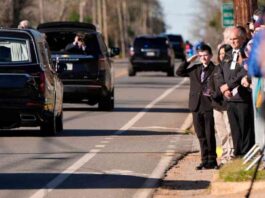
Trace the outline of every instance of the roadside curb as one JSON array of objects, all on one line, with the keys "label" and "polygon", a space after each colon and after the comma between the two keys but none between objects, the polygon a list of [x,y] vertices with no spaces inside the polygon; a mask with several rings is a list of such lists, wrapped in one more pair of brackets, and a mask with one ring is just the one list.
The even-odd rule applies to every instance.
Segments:
[{"label": "roadside curb", "polygon": [[[250,185],[250,181],[244,182],[228,182],[220,181],[219,178],[219,173],[215,173],[213,177],[213,181],[211,185],[211,195],[215,195],[215,196],[232,194],[248,192],[246,191],[248,190]],[[256,181],[253,186],[253,190],[260,190],[264,189],[265,185],[265,181]]]}]

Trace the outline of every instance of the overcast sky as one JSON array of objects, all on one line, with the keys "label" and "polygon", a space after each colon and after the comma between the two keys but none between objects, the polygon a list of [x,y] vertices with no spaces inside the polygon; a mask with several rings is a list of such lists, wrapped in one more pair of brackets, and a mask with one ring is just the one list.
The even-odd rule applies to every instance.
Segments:
[{"label": "overcast sky", "polygon": [[196,3],[196,0],[158,0],[160,1],[163,8],[164,13],[166,22],[169,27],[167,31],[167,32],[172,33],[178,34],[182,34],[185,40],[189,40],[191,36],[189,35],[189,31],[188,27],[191,22],[191,16],[194,15],[194,7],[194,3]]}]

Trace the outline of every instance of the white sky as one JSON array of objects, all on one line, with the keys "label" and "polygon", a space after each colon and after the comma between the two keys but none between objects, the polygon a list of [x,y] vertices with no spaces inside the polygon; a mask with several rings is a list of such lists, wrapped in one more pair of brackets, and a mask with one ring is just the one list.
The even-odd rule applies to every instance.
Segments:
[{"label": "white sky", "polygon": [[169,27],[167,30],[168,33],[182,34],[184,40],[189,40],[192,38],[189,34],[189,28],[188,28],[191,23],[192,15],[193,17],[196,12],[195,11],[194,4],[196,4],[196,0],[158,0],[160,1],[163,8],[166,23]]}]

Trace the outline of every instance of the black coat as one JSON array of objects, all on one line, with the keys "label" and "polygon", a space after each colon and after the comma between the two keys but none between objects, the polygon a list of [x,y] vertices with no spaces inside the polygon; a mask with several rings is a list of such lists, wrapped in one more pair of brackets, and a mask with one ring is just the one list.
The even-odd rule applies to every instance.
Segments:
[{"label": "black coat", "polygon": [[65,47],[65,51],[75,54],[86,54],[86,51],[81,48],[78,47],[78,45],[73,45],[75,44],[71,43],[69,44]]},{"label": "black coat", "polygon": [[210,86],[211,92],[212,104],[213,108],[219,111],[223,111],[227,110],[227,105],[226,100],[225,102],[222,92],[221,94],[220,85],[218,83],[218,75],[220,68],[220,64],[215,66],[213,73],[210,77]]},{"label": "black coat", "polygon": [[208,86],[210,77],[212,74],[215,66],[211,61],[206,71],[205,77],[203,82],[201,82],[201,74],[203,66],[202,64],[197,64],[188,69],[188,67],[190,63],[188,62],[183,62],[179,67],[176,72],[178,76],[185,77],[189,77],[190,79],[190,83],[189,104],[189,108],[192,112],[203,111],[210,111],[212,110],[211,101],[210,97],[204,96],[202,93],[204,88]]},{"label": "black coat", "polygon": [[226,99],[227,101],[234,102],[251,102],[251,91],[247,88],[243,87],[241,84],[241,79],[245,76],[247,75],[247,71],[245,70],[243,66],[237,63],[235,69],[231,71],[232,54],[232,50],[228,52],[228,56],[229,58],[222,62],[217,76],[218,84],[222,85],[226,83],[228,86],[231,92],[234,88],[238,87],[238,93],[230,99]]}]

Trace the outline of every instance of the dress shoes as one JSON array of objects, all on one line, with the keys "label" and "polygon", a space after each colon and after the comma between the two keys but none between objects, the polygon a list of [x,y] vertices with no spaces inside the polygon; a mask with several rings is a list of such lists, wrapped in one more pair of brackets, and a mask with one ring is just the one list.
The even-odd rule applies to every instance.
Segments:
[{"label": "dress shoes", "polygon": [[197,170],[212,169],[217,169],[215,170],[219,169],[218,164],[215,162],[203,162],[197,166],[196,169]]},{"label": "dress shoes", "polygon": [[218,162],[208,162],[205,166],[206,169],[217,169],[215,170],[219,169],[219,167],[217,163]]},{"label": "dress shoes", "polygon": [[203,162],[197,166],[196,167],[195,169],[198,170],[206,169],[207,162]]}]

